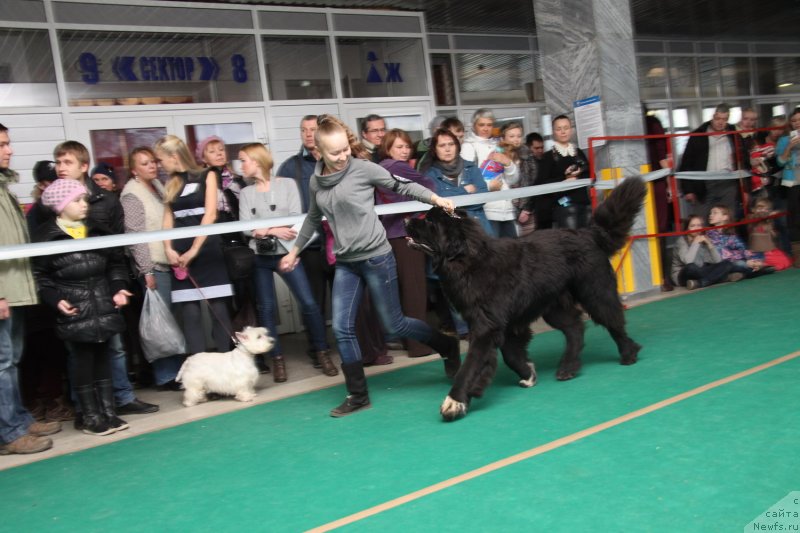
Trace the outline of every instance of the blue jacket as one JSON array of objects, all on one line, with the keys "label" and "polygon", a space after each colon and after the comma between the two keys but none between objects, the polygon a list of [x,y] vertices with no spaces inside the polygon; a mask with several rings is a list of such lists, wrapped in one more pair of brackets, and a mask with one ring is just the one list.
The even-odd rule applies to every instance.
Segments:
[{"label": "blue jacket", "polygon": [[[790,158],[785,161],[778,155],[777,159],[779,166],[783,167],[782,178],[782,184],[792,184],[792,186],[796,186],[800,180],[800,151],[794,150],[790,152]],[[786,149],[790,141],[790,137],[786,134],[778,140],[775,151],[776,154],[782,154]]]},{"label": "blue jacket", "polygon": [[[463,186],[470,185],[476,185],[476,193],[484,193],[489,192],[486,182],[483,177],[479,168],[473,162],[464,160],[464,170],[459,184],[455,185],[449,182],[439,168],[432,166],[426,170],[425,175],[429,177],[433,180],[436,194],[442,197],[449,197],[469,194]],[[492,227],[485,215],[483,208],[483,203],[462,207],[471,217],[479,221],[488,235],[496,237]]]}]

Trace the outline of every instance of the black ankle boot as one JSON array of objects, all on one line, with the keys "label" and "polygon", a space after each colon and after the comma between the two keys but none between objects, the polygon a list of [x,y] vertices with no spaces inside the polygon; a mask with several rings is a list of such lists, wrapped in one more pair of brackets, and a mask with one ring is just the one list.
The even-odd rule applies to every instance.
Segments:
[{"label": "black ankle boot", "polygon": [[445,371],[448,378],[454,378],[461,366],[460,347],[460,342],[457,338],[446,335],[438,331],[434,330],[432,338],[426,343],[432,348],[437,351],[444,360]]},{"label": "black ankle boot", "polygon": [[346,416],[360,410],[364,410],[371,407],[367,389],[366,378],[364,371],[362,361],[352,363],[342,363],[342,369],[345,379],[346,388],[349,393],[344,402],[330,412],[330,416],[335,417],[341,417]]},{"label": "black ankle boot", "polygon": [[113,394],[113,386],[111,380],[106,379],[95,382],[95,387],[99,400],[100,409],[109,427],[115,431],[120,431],[130,428],[129,424],[117,416],[115,410],[115,404]]},{"label": "black ankle boot", "polygon": [[109,435],[115,431],[109,426],[100,410],[94,385],[92,384],[75,387],[75,393],[81,408],[83,426],[82,431],[87,434],[100,436]]}]

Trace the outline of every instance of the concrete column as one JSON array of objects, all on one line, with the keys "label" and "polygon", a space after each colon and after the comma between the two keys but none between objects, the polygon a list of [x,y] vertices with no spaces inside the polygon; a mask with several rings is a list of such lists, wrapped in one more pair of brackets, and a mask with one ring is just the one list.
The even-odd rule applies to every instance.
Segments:
[{"label": "concrete column", "polygon": [[[573,118],[573,102],[597,95],[601,98],[606,135],[643,135],[644,129],[633,40],[633,31],[629,0],[533,0],[546,103],[551,115],[565,114]],[[615,141],[595,152],[596,158],[595,169],[620,169],[622,176],[641,174],[641,165],[648,164],[645,142]],[[632,250],[635,292],[650,290],[654,287],[651,266],[652,246],[642,242],[636,244]],[[634,226],[634,233],[647,234],[646,218],[641,215]]]}]

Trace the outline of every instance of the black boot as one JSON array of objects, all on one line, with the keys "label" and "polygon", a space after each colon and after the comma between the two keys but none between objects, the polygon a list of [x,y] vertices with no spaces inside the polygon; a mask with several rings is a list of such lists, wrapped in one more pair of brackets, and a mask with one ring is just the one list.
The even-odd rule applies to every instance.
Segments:
[{"label": "black boot", "polygon": [[349,393],[344,402],[329,413],[333,417],[341,417],[346,416],[360,410],[369,409],[371,405],[368,395],[366,380],[362,362],[360,361],[353,363],[342,363],[342,370],[345,377],[345,382],[348,393]]},{"label": "black boot", "polygon": [[458,339],[444,334],[438,331],[434,330],[432,338],[426,343],[432,348],[437,351],[444,360],[445,371],[448,378],[454,378],[461,366],[460,347],[460,343]]},{"label": "black boot", "polygon": [[81,408],[83,426],[82,431],[88,434],[101,436],[108,435],[114,432],[107,423],[103,415],[100,410],[94,386],[94,384],[75,387],[75,393]]},{"label": "black boot", "polygon": [[120,431],[130,428],[129,423],[116,416],[112,381],[108,379],[95,382],[95,387],[99,400],[100,409],[109,427],[115,431]]}]

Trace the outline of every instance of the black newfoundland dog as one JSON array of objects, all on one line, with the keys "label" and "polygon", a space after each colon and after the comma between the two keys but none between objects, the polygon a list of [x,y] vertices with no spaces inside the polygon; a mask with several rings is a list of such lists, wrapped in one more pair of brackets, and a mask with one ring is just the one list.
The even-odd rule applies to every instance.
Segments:
[{"label": "black newfoundland dog", "polygon": [[535,366],[527,357],[527,347],[532,337],[530,324],[541,317],[551,326],[562,331],[566,338],[566,348],[557,371],[557,380],[573,379],[581,366],[579,355],[584,345],[584,326],[579,305],[597,323],[607,328],[617,345],[623,365],[635,364],[640,347],[626,334],[623,309],[617,291],[616,278],[608,258],[623,246],[645,196],[645,185],[640,178],[627,178],[598,207],[588,228],[577,230],[557,229],[536,231],[520,239],[496,239],[488,237],[477,223],[462,212],[450,215],[440,208],[432,208],[424,219],[410,219],[407,224],[408,245],[430,256],[447,297],[470,325],[470,346],[466,357],[440,410],[444,419],[450,421],[465,415],[471,399],[482,395],[496,372],[496,348],[500,348],[505,363],[519,375],[521,387],[532,387],[536,381]]}]

